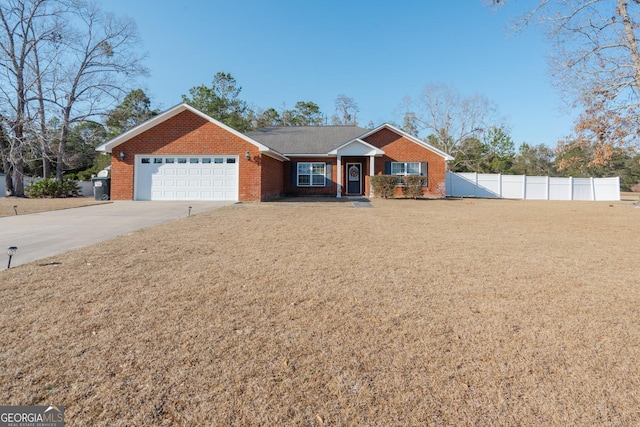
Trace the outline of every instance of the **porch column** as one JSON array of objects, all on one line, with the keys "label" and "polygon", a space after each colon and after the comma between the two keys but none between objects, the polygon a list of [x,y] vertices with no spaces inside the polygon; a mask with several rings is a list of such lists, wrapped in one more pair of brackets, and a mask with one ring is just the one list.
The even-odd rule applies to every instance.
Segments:
[{"label": "porch column", "polygon": [[336,197],[341,199],[342,183],[341,162],[341,155],[337,154],[337,161],[336,182],[337,192]]},{"label": "porch column", "polygon": [[375,156],[371,155],[369,158],[370,166],[370,171],[369,173],[370,177],[369,181],[370,185],[370,197],[375,197],[374,192],[374,188],[373,186],[371,176],[372,178],[375,174]]}]

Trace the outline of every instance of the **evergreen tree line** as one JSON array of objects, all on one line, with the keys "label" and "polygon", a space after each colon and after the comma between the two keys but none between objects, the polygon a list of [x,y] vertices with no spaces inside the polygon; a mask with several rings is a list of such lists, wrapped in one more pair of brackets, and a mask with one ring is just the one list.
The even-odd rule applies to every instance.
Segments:
[{"label": "evergreen tree line", "polygon": [[[449,169],[455,172],[465,172],[586,177],[621,176],[621,189],[628,190],[640,180],[640,155],[629,149],[617,148],[606,164],[593,165],[591,160],[597,147],[586,146],[581,142],[570,143],[563,141],[554,149],[542,144],[537,145],[521,144],[517,149],[505,126],[493,125],[486,129],[478,128],[459,141],[450,141],[446,144],[441,143],[435,132],[429,133],[424,140],[434,146],[449,152],[454,156]],[[342,94],[335,99],[335,110],[330,120],[313,101],[298,101],[292,109],[260,108],[250,107],[249,103],[240,97],[241,89],[230,73],[217,72],[210,87],[202,85],[191,88],[188,95],[182,95],[182,101],[239,131],[246,132],[263,127],[280,126],[358,125],[358,104],[352,99]],[[127,94],[121,103],[104,114],[101,121],[88,120],[73,124],[69,129],[64,168],[66,177],[83,180],[88,179],[110,163],[110,157],[96,152],[96,147],[158,114],[160,109],[152,107],[150,99],[142,89],[134,89]],[[42,162],[36,155],[25,162],[25,171],[32,175],[41,176]],[[414,121],[407,119],[410,115],[405,114],[405,121],[394,124],[408,133],[418,136],[419,128]],[[47,131],[52,135],[60,135],[60,119],[54,118],[48,122]],[[373,122],[365,127],[373,129]]]}]

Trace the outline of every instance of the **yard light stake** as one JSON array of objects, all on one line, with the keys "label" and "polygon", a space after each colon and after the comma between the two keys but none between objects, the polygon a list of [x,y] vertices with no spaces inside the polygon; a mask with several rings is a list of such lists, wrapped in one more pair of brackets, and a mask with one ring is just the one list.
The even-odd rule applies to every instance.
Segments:
[{"label": "yard light stake", "polygon": [[18,248],[16,246],[12,246],[8,248],[8,264],[7,269],[9,269],[11,264],[12,257],[15,253]]},{"label": "yard light stake", "polygon": [[191,211],[192,207],[190,205],[188,208],[188,216],[191,216]]},{"label": "yard light stake", "polygon": [[14,208],[15,215],[18,215],[17,209],[17,205],[13,205],[13,210]]}]

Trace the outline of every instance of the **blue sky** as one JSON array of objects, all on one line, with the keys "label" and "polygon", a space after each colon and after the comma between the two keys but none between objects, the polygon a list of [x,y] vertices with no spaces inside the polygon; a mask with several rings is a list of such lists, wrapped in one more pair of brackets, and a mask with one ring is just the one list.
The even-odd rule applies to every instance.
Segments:
[{"label": "blue sky", "polygon": [[116,14],[133,18],[138,26],[151,75],[139,84],[151,98],[154,106],[163,109],[178,104],[191,87],[210,84],[217,71],[230,72],[242,88],[240,97],[255,107],[292,108],[297,101],[314,101],[328,117],[334,113],[334,98],[343,93],[358,102],[360,125],[402,120],[396,110],[405,96],[417,96],[427,83],[447,84],[466,96],[480,93],[496,103],[501,114],[506,116],[514,143],[546,144],[552,147],[572,130],[573,116],[567,114],[561,98],[551,85],[546,59],[548,48],[543,36],[534,28],[517,35],[510,34],[507,28],[510,21],[522,13],[520,2],[511,1],[498,13],[484,6],[482,0],[401,0],[394,3],[376,0],[295,0],[172,1],[160,0],[108,0],[102,7]]}]

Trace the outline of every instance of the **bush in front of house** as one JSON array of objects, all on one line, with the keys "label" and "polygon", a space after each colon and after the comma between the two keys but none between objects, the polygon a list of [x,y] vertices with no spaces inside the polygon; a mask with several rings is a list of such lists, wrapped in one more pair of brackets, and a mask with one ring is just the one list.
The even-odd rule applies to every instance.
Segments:
[{"label": "bush in front of house", "polygon": [[416,199],[423,196],[423,190],[426,180],[426,176],[403,176],[402,179],[404,186],[403,192],[404,196]]},{"label": "bush in front of house", "polygon": [[49,198],[72,197],[76,197],[80,195],[80,189],[77,183],[77,181],[65,178],[61,181],[54,178],[49,178],[31,182],[25,189],[25,194],[30,198]]},{"label": "bush in front of house", "polygon": [[371,177],[371,181],[374,189],[374,194],[379,197],[386,198],[393,198],[395,195],[395,189],[398,183],[398,177],[394,175],[376,175]]}]

